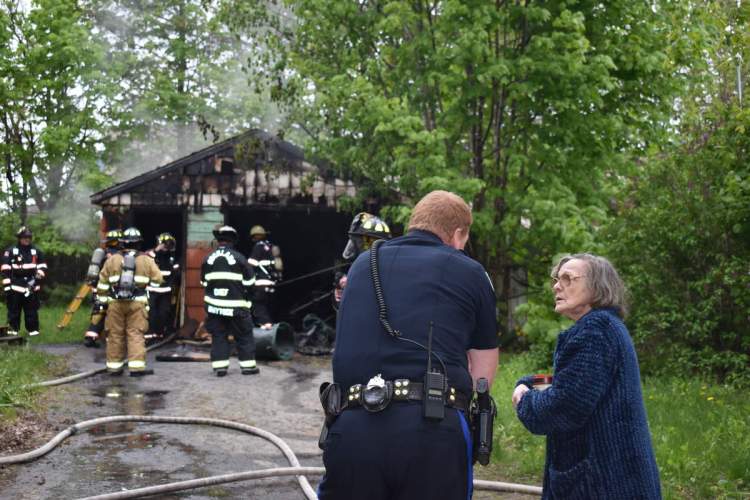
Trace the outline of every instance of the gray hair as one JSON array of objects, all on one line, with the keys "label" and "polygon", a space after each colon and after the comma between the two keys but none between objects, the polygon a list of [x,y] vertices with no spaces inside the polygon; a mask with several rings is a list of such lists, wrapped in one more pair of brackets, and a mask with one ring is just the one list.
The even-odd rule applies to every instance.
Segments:
[{"label": "gray hair", "polygon": [[585,253],[563,256],[552,269],[550,277],[557,278],[559,270],[566,262],[576,259],[585,262],[588,268],[587,278],[585,282],[592,295],[592,307],[608,307],[615,308],[622,319],[627,315],[628,309],[626,288],[618,273],[610,261],[603,257]]}]

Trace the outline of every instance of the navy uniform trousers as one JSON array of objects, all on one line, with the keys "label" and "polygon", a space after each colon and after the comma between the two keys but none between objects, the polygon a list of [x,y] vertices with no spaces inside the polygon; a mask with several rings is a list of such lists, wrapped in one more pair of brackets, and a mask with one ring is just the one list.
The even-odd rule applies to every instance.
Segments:
[{"label": "navy uniform trousers", "polygon": [[393,402],[380,413],[370,413],[361,408],[345,410],[330,427],[323,456],[326,473],[317,491],[321,500],[345,499],[372,500],[401,499],[405,500],[426,499],[466,500],[472,495],[472,443],[467,419],[460,411],[447,407],[443,421],[430,421],[423,418],[421,402]]}]

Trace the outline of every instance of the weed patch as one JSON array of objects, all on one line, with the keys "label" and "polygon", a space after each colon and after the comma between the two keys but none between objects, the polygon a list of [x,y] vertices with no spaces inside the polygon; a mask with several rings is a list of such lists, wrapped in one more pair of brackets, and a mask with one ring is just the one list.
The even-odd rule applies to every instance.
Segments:
[{"label": "weed patch", "polygon": [[3,346],[0,350],[0,415],[5,419],[13,419],[21,409],[35,409],[36,396],[40,389],[25,387],[26,385],[43,380],[64,371],[65,363],[62,358],[39,352],[28,346],[17,347]]}]

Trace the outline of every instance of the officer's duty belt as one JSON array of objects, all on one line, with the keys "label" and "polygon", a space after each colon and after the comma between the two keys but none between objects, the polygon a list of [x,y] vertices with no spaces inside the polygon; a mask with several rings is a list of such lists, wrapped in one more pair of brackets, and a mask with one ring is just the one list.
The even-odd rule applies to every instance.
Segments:
[{"label": "officer's duty belt", "polygon": [[[424,392],[423,383],[419,382],[414,382],[407,379],[396,379],[392,381],[385,381],[384,388],[385,397],[383,403],[375,405],[369,404],[365,397],[366,386],[362,384],[356,384],[350,387],[347,393],[342,395],[342,401],[341,410],[343,410],[361,407],[372,412],[382,411],[391,401],[422,401],[424,397]],[[468,411],[470,400],[467,396],[457,390],[453,387],[449,387],[445,392],[445,405],[459,410]]]}]

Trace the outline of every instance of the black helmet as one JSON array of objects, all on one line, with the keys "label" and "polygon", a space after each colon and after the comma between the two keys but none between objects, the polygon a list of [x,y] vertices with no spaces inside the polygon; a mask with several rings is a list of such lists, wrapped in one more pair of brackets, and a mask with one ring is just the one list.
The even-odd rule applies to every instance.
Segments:
[{"label": "black helmet", "polygon": [[31,230],[27,226],[23,226],[17,231],[16,236],[18,239],[25,238],[31,238],[33,235]]},{"label": "black helmet", "polygon": [[124,247],[128,248],[132,248],[138,245],[143,241],[141,233],[136,227],[131,227],[124,230],[120,239],[120,241]]},{"label": "black helmet", "polygon": [[163,244],[167,249],[172,250],[176,247],[176,239],[172,234],[168,232],[164,232],[157,236],[157,244]]},{"label": "black helmet", "polygon": [[391,239],[391,232],[389,226],[383,220],[376,216],[365,212],[361,212],[354,216],[349,231],[349,240],[342,254],[345,259],[350,260],[369,248],[374,241],[378,239]]},{"label": "black helmet", "polygon": [[213,232],[214,238],[218,241],[233,243],[237,241],[238,235],[236,229],[230,226],[226,225],[216,228]]},{"label": "black helmet", "polygon": [[109,230],[105,235],[105,238],[101,241],[108,247],[118,247],[120,243],[123,233],[120,229]]}]

